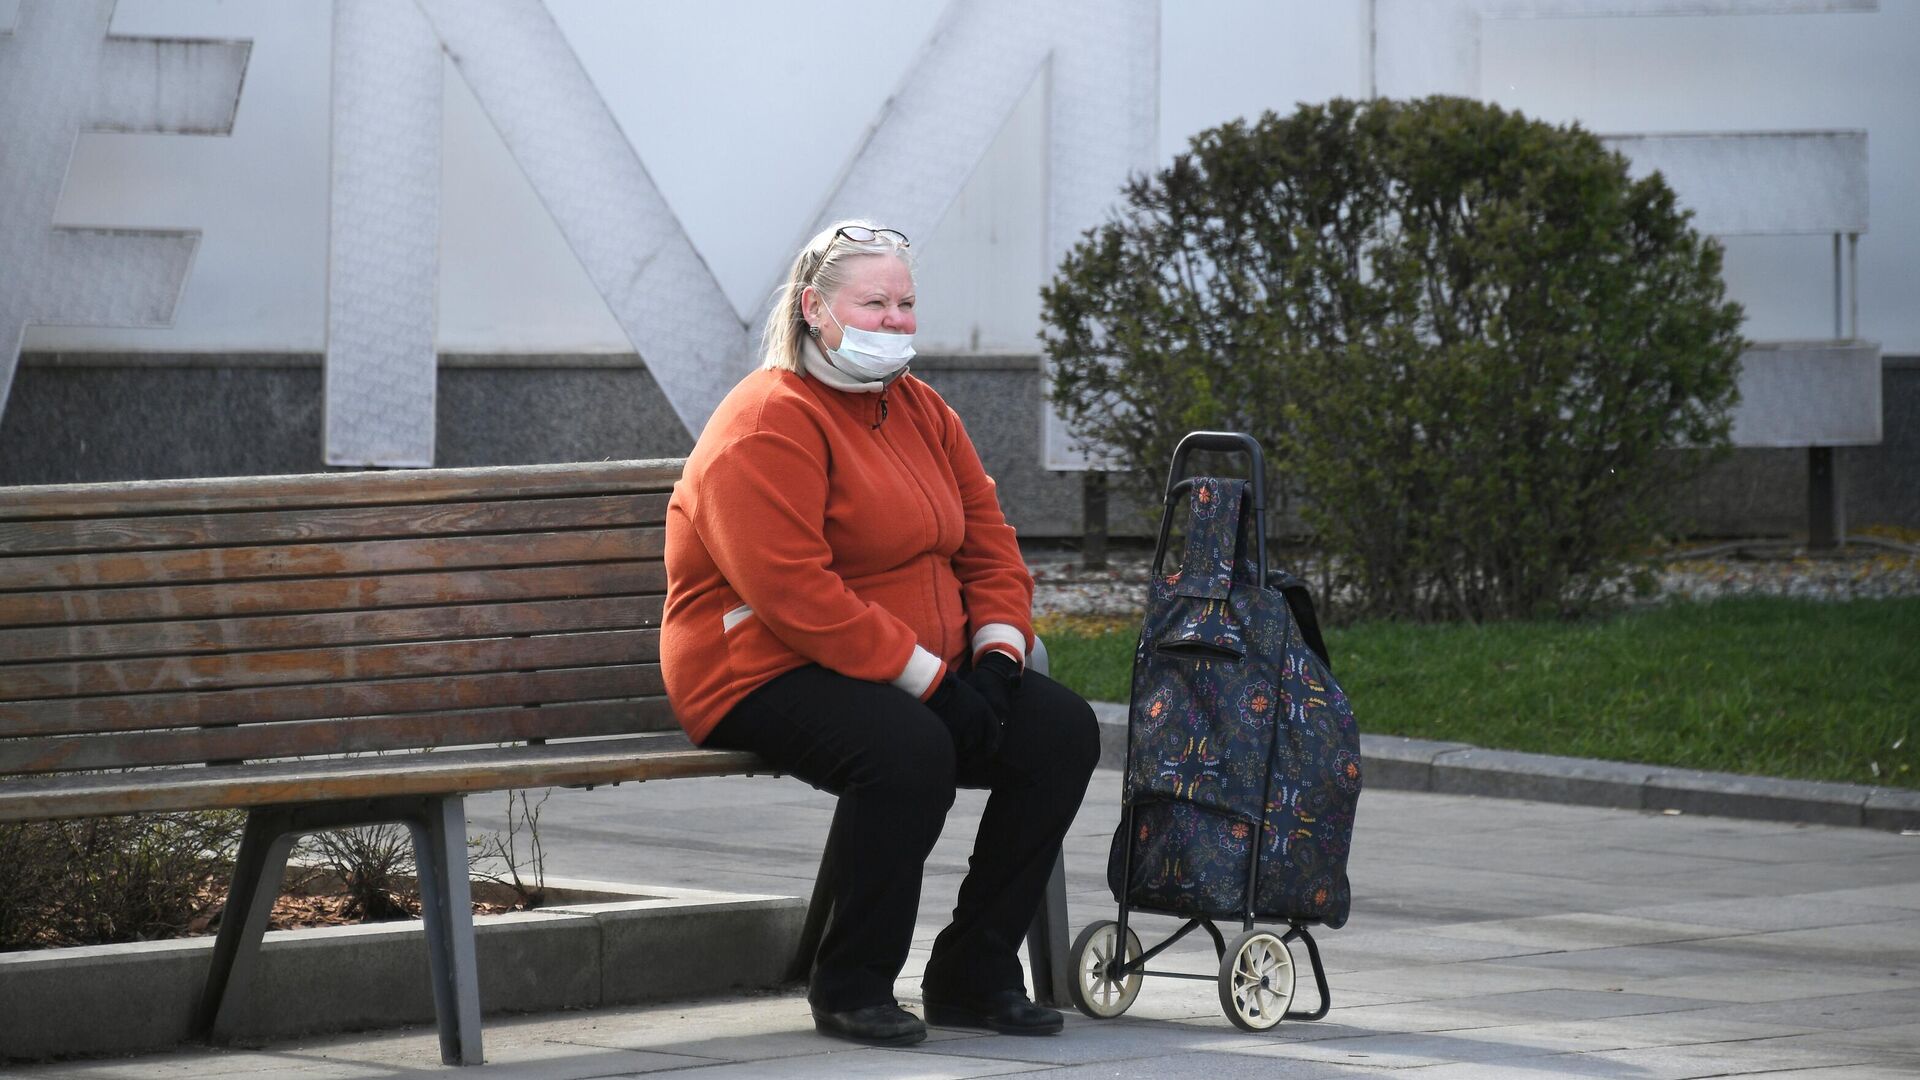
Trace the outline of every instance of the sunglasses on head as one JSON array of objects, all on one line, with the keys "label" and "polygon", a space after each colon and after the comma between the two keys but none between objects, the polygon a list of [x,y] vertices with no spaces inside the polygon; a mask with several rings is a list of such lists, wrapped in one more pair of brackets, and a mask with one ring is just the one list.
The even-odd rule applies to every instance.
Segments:
[{"label": "sunglasses on head", "polygon": [[904,234],[896,230],[884,228],[880,229],[873,229],[862,226],[842,226],[835,231],[835,239],[843,238],[851,242],[860,244],[871,243],[884,239],[893,241],[902,247],[910,247],[910,241]]}]

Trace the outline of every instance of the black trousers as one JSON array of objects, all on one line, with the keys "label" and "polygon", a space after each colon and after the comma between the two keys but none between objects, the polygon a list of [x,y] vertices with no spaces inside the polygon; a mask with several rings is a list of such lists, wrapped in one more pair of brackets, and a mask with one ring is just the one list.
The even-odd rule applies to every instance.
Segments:
[{"label": "black trousers", "polygon": [[999,750],[988,760],[960,761],[946,726],[930,708],[894,686],[850,678],[813,664],[774,678],[744,699],[712,730],[703,746],[754,751],[801,780],[840,796],[841,844],[832,873],[833,914],[818,955],[808,999],[815,1008],[838,1011],[889,1002],[909,951],[919,904],[924,865],[960,786],[991,790],[950,925],[936,938],[922,985],[931,997],[964,998],[1024,986],[1017,949],[1038,908],[1061,844],[1099,758],[1099,731],[1090,706],[1075,693],[1037,672],[1024,674]]}]

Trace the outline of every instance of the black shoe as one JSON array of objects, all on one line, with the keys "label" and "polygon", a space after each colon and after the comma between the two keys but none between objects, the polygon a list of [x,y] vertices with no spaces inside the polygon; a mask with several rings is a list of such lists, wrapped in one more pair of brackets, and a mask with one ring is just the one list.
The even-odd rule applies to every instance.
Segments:
[{"label": "black shoe", "polygon": [[927,1036],[926,1024],[896,1004],[886,1003],[837,1012],[814,1009],[813,1014],[817,1031],[824,1035],[874,1046],[901,1046],[922,1042]]},{"label": "black shoe", "polygon": [[1009,1035],[1049,1035],[1063,1030],[1063,1018],[1061,1012],[1033,1004],[1021,990],[1006,990],[978,999],[945,999],[932,994],[926,995],[924,1001],[927,1023],[947,1027],[982,1028]]}]

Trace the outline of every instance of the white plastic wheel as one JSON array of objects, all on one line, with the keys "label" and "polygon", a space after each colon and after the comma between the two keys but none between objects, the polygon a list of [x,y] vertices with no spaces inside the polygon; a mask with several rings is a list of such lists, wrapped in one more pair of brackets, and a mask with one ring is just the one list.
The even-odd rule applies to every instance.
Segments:
[{"label": "white plastic wheel", "polygon": [[[1143,978],[1139,970],[1118,979],[1112,976],[1111,967],[1118,953],[1118,923],[1112,920],[1101,920],[1088,925],[1077,937],[1072,947],[1075,977],[1069,991],[1076,1008],[1090,1017],[1105,1019],[1119,1016],[1127,1010],[1138,995]],[[1143,951],[1138,935],[1129,927],[1126,936],[1125,963],[1137,959]]]},{"label": "white plastic wheel", "polygon": [[1288,946],[1279,936],[1269,931],[1256,929],[1244,932],[1230,943],[1221,959],[1219,974],[1219,994],[1222,1007],[1228,1019],[1241,1029],[1254,1032],[1269,1030],[1282,1020],[1290,1006],[1295,990],[1295,969]]}]

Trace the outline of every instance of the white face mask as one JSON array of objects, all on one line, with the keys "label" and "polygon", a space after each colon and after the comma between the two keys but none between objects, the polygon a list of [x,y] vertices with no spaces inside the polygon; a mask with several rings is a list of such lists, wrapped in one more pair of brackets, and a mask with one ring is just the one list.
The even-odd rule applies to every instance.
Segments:
[{"label": "white face mask", "polygon": [[826,349],[823,342],[821,347],[831,365],[845,374],[864,382],[889,382],[905,372],[909,362],[915,355],[911,333],[880,333],[843,326],[823,302],[822,307],[842,331],[842,345],[837,349]]}]

